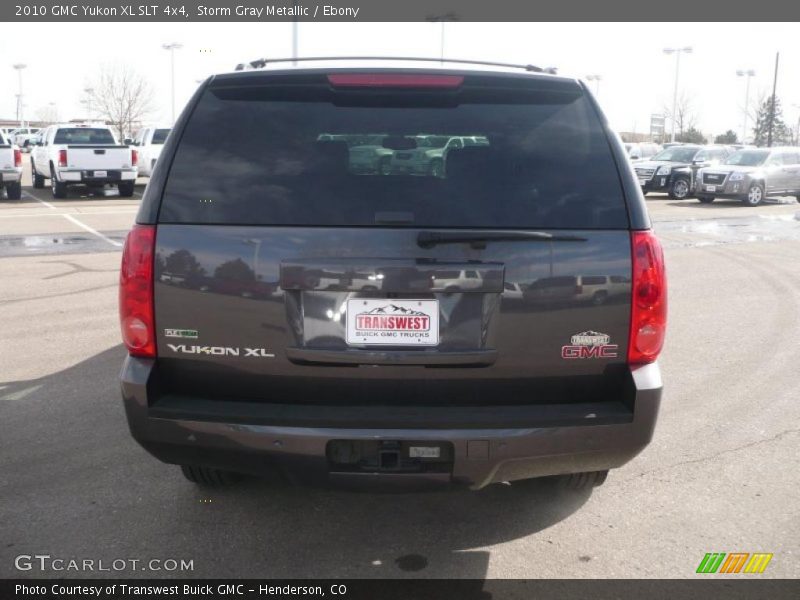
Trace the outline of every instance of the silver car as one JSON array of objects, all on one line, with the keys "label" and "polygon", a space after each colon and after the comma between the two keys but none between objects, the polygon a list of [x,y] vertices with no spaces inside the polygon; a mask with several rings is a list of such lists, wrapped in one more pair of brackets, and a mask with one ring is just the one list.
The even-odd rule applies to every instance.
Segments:
[{"label": "silver car", "polygon": [[767,195],[795,195],[800,201],[800,147],[777,147],[775,148],[748,148],[739,150],[730,155],[724,163],[718,166],[701,169],[698,174],[696,193],[698,200],[703,203],[710,203],[716,198],[731,198],[738,199],[751,206],[760,205]]}]

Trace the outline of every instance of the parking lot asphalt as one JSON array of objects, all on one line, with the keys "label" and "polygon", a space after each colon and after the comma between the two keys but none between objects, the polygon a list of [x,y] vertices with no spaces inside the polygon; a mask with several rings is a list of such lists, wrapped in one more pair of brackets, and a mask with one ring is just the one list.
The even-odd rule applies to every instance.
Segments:
[{"label": "parking lot asphalt", "polygon": [[[657,194],[647,197],[651,214],[666,249],[670,289],[670,327],[661,362],[666,389],[653,443],[635,460],[610,475],[606,484],[590,493],[564,492],[545,482],[493,486],[481,491],[390,495],[292,487],[282,483],[250,480],[221,491],[205,492],[184,481],[177,468],[161,464],[141,450],[129,437],[116,381],[124,351],[120,346],[115,302],[120,245],[138,207],[138,198],[82,197],[54,200],[48,189],[32,190],[27,173],[22,201],[0,200],[0,325],[0,577],[82,576],[313,577],[695,577],[696,567],[706,552],[767,552],[775,554],[763,577],[800,577],[800,386],[796,359],[800,326],[800,206],[790,197],[752,208],[732,202],[673,201]],[[13,559],[21,554],[44,554],[67,559],[192,559],[190,572],[125,570],[106,572],[16,571]]]}]

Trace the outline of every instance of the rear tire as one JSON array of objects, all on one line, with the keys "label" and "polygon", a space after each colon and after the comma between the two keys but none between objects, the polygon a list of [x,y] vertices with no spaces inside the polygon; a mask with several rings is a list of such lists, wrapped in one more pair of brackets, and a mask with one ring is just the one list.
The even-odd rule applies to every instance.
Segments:
[{"label": "rear tire", "polygon": [[606,481],[609,471],[601,471],[576,473],[560,476],[559,481],[560,487],[574,491],[578,491],[600,486]]},{"label": "rear tire", "polygon": [[706,204],[708,204],[712,203],[715,199],[715,197],[711,196],[698,196],[697,198],[699,202]]},{"label": "rear tire", "polygon": [[132,197],[134,193],[134,181],[126,181],[118,183],[118,189],[120,197]]},{"label": "rear tire", "polygon": [[391,161],[391,156],[385,156],[380,160],[379,165],[379,171],[380,175],[386,176],[391,174],[392,170]]},{"label": "rear tire", "polygon": [[9,200],[17,200],[21,199],[21,181],[6,184],[6,188],[7,196]]},{"label": "rear tire", "polygon": [[67,197],[67,187],[66,183],[58,181],[54,170],[51,166],[51,187],[52,193],[54,198],[63,199]]},{"label": "rear tire", "polygon": [[36,189],[43,189],[45,186],[45,177],[37,173],[33,160],[31,160],[33,187]]},{"label": "rear tire", "polygon": [[185,478],[189,481],[199,486],[212,488],[228,486],[236,482],[240,479],[240,475],[233,473],[213,468],[207,467],[187,465],[181,465],[181,470]]}]

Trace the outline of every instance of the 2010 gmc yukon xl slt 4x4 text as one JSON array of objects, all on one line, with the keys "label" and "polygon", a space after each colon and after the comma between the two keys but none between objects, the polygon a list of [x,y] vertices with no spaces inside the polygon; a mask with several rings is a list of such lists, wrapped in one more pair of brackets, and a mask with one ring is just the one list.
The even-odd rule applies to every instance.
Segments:
[{"label": "2010 gmc yukon xl slt 4x4 text", "polygon": [[[197,91],[168,138],[124,248],[120,287],[121,331],[129,353],[121,370],[122,394],[132,436],[157,459],[181,466],[187,479],[204,484],[226,483],[231,472],[258,475],[277,468],[297,480],[397,485],[450,484],[479,488],[494,482],[558,475],[574,487],[600,484],[609,469],[626,464],[650,442],[663,389],[657,359],[666,326],[666,283],[661,247],[652,232],[639,185],[622,146],[610,130],[591,95],[578,80],[526,68],[417,61],[299,61],[296,67],[273,65],[213,76]],[[441,169],[421,174],[354,167],[349,139],[369,139],[389,153],[414,152],[422,136],[482,140],[448,150]],[[542,279],[602,277],[618,282],[619,291],[605,303],[582,302],[580,294],[543,304],[508,303],[505,290],[526,290]]]}]

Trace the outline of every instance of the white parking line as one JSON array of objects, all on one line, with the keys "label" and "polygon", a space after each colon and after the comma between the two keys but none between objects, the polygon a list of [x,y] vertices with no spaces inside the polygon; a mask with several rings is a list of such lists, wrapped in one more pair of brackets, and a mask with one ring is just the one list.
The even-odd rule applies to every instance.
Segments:
[{"label": "white parking line", "polygon": [[83,223],[76,218],[70,214],[63,214],[64,217],[76,225],[93,234],[116,247],[121,247],[123,244],[112,239],[108,237],[87,225]]},{"label": "white parking line", "polygon": [[41,199],[36,196],[25,190],[23,190],[24,195],[30,197],[51,209],[56,209],[56,206],[48,202]]},{"label": "white parking line", "polygon": [[35,217],[43,217],[66,216],[67,214],[90,215],[100,215],[135,214],[139,211],[136,209],[131,210],[101,210],[89,212],[90,211],[81,211],[74,213],[52,213],[48,212],[28,213],[0,214],[0,219],[24,218]]}]

